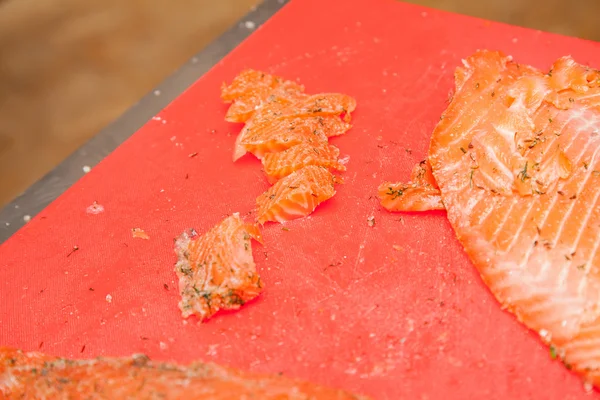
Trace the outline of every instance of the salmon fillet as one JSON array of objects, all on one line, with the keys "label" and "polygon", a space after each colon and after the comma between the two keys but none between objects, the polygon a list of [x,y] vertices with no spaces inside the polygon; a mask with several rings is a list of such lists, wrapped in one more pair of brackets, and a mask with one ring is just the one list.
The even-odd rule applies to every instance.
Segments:
[{"label": "salmon fillet", "polygon": [[335,195],[334,183],[341,182],[327,169],[320,166],[311,165],[300,169],[280,180],[257,198],[257,220],[261,225],[268,221],[283,222],[307,216],[314,211],[319,204]]},{"label": "salmon fillet", "polygon": [[452,227],[485,282],[500,303],[552,347],[550,352],[596,387],[600,384],[600,72],[577,63],[570,57],[559,58],[546,74],[530,66],[517,64],[500,52],[479,51],[464,61],[464,66],[455,70],[456,93],[433,133],[428,157]]},{"label": "salmon fillet", "polygon": [[358,400],[367,398],[346,392],[276,375],[257,374],[224,367],[213,363],[194,362],[187,366],[161,362],[154,362],[144,355],[136,355],[126,358],[100,358],[89,360],[75,360],[60,358],[36,352],[25,352],[10,348],[0,348],[0,398],[7,399],[107,399],[115,400],[128,399],[191,399],[214,400],[237,399],[315,399]]},{"label": "salmon fillet", "polygon": [[259,295],[262,289],[262,284],[252,257],[251,238],[262,243],[261,233],[257,225],[244,223],[238,213],[233,213],[200,237],[195,231],[182,233],[175,241],[175,249],[178,259],[175,268],[179,281],[179,288],[182,298],[179,304],[183,317],[186,318],[194,314],[202,321],[208,319],[220,310],[235,310]]},{"label": "salmon fillet", "polygon": [[338,159],[340,151],[337,147],[322,142],[314,145],[305,142],[294,146],[282,152],[265,154],[262,160],[263,168],[271,184],[299,169],[309,165],[315,165],[324,167],[331,170],[345,171],[346,168]]}]

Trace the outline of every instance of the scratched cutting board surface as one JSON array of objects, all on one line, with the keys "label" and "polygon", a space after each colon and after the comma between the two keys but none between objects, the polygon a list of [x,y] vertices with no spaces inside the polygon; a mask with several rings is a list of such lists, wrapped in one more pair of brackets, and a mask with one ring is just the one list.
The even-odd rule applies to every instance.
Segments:
[{"label": "scratched cutting board surface", "polygon": [[[554,399],[600,398],[597,394],[585,394],[581,381],[553,359],[538,338],[497,305],[459,245],[443,212],[400,215],[383,211],[374,195],[381,180],[406,180],[414,164],[425,157],[431,133],[453,87],[453,72],[463,59],[479,48],[498,49],[514,56],[515,60],[546,69],[556,57],[569,54],[582,63],[600,67],[600,44],[433,11],[392,1],[295,0],[99,165],[0,247],[0,344],[70,357],[121,356],[143,352],[155,359],[188,362],[197,358],[257,371],[285,374],[370,395],[377,399],[419,398]],[[359,103],[350,133],[331,141],[351,158],[336,196],[318,208],[310,218],[288,223],[289,232],[274,223],[264,226],[265,246],[253,245],[257,267],[266,288],[260,298],[236,312],[222,313],[203,324],[181,318],[174,269],[173,238],[189,227],[203,232],[234,212],[251,211],[256,197],[269,187],[257,160],[249,156],[233,164],[231,157],[234,140],[241,126],[224,122],[226,106],[219,101],[220,85],[248,66],[302,81],[309,93],[333,91],[354,95]],[[131,228],[142,228],[149,236],[148,240],[132,237]],[[96,214],[86,211],[96,200],[105,210]],[[374,215],[375,227],[366,221]]]}]

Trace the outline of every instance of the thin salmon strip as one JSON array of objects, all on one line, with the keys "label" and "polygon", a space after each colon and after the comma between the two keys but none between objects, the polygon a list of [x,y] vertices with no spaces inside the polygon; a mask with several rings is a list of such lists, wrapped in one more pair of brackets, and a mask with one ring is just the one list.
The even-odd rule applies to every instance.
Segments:
[{"label": "thin salmon strip", "polygon": [[226,102],[232,102],[225,119],[232,122],[245,122],[246,124],[236,139],[233,156],[233,162],[250,152],[260,159],[266,154],[283,151],[302,142],[315,143],[321,141],[326,142],[329,137],[341,135],[350,129],[351,114],[356,108],[356,100],[348,95],[336,93],[324,93],[312,95],[305,94],[302,86],[262,72],[253,70],[245,70],[235,77],[231,85],[222,87],[222,99]]},{"label": "thin salmon strip", "polygon": [[230,216],[201,236],[194,231],[184,233],[175,240],[175,249],[178,259],[175,268],[179,281],[179,288],[182,298],[179,304],[182,314],[186,318],[194,314],[202,321],[208,319],[220,310],[235,310],[259,295],[262,289],[262,284],[253,259],[251,244],[251,238],[263,243],[258,225],[244,223],[237,212]]},{"label": "thin salmon strip", "polygon": [[390,211],[414,211],[445,210],[440,190],[432,174],[431,166],[426,159],[415,166],[411,174],[411,180],[407,183],[402,183],[384,182],[379,186],[378,191],[381,205],[386,209]]},{"label": "thin salmon strip", "polygon": [[327,168],[311,165],[300,169],[280,180],[265,192],[257,198],[257,220],[261,225],[268,221],[283,223],[287,221],[307,216],[313,212],[319,204],[333,197],[335,192],[334,184],[340,181]]},{"label": "thin salmon strip", "polygon": [[285,80],[281,77],[250,69],[246,69],[234,78],[233,82],[229,85],[223,84],[221,90],[221,99],[227,103],[232,103],[227,112],[226,116],[226,120],[230,122],[245,122],[253,115],[255,111],[268,101],[274,101],[287,102],[304,97],[302,94],[304,87],[292,81]]},{"label": "thin salmon strip", "polygon": [[322,112],[309,114],[303,113],[302,108],[297,103],[283,104],[279,102],[272,102],[257,111],[254,115],[246,124],[236,139],[233,161],[235,161],[249,152],[260,159],[267,153],[283,151],[302,142],[311,143],[327,142],[329,137],[342,135],[350,129],[351,125],[340,118],[341,112],[341,106],[338,114],[327,115]]},{"label": "thin salmon strip", "polygon": [[356,100],[348,95],[333,93],[321,93],[300,99],[289,106],[283,115],[300,116],[334,116],[332,115],[342,116],[345,122],[350,122],[351,118],[351,114],[356,108]]},{"label": "thin salmon strip", "polygon": [[114,400],[137,399],[200,399],[205,400],[250,399],[280,400],[285,399],[366,400],[366,397],[278,375],[258,374],[221,366],[213,363],[194,362],[186,366],[169,363],[151,361],[147,356],[139,354],[131,357],[106,357],[87,360],[75,360],[56,357],[36,352],[24,352],[11,348],[0,348],[0,398],[5,399],[108,399]]},{"label": "thin salmon strip", "polygon": [[589,384],[600,385],[600,73],[567,57],[557,60],[547,75],[527,65],[519,65],[500,52],[480,51],[464,61],[464,66],[456,70],[456,94],[433,132],[429,152],[434,177],[439,185],[448,217],[459,239],[487,285],[501,304],[527,326],[538,333],[565,365],[582,375]]},{"label": "thin salmon strip", "polygon": [[338,148],[332,145],[325,143],[318,143],[314,145],[305,142],[294,146],[282,152],[265,154],[262,160],[263,168],[268,178],[269,182],[273,184],[280,179],[306,166],[311,165],[321,166],[331,170],[344,171],[347,169],[338,159],[340,152]]},{"label": "thin salmon strip", "polygon": [[[286,107],[278,103],[271,103],[256,113],[246,124],[236,139],[233,158],[234,162],[249,152],[261,160],[267,153],[279,152],[301,143],[317,144],[327,142],[328,138],[324,130],[329,127],[318,123],[314,118],[304,118],[282,117],[281,113]],[[340,124],[344,123],[338,118]]]}]

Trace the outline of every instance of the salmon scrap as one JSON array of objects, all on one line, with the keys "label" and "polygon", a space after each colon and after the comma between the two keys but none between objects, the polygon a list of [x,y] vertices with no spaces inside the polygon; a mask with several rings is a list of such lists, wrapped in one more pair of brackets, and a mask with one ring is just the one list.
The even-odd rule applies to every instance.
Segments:
[{"label": "salmon scrap", "polygon": [[307,399],[365,400],[368,398],[343,391],[277,375],[258,374],[221,366],[213,363],[194,362],[186,366],[171,363],[151,361],[147,356],[140,354],[122,358],[110,357],[87,360],[76,360],[61,358],[37,352],[25,352],[11,348],[0,348],[0,398],[5,399],[107,399],[115,400],[136,399],[191,399],[214,400],[253,398],[258,399]]},{"label": "salmon scrap", "polygon": [[249,152],[261,160],[267,153],[274,153],[286,150],[300,143],[316,144],[327,142],[327,137],[322,131],[312,128],[301,118],[278,118],[274,115],[278,113],[283,107],[277,103],[273,103],[265,106],[264,108],[256,113],[254,118],[250,119],[236,138],[233,159],[234,162]]},{"label": "salmon scrap", "polygon": [[[333,171],[345,171],[346,167],[339,159],[340,150],[328,142],[329,138],[345,134],[351,127],[351,114],[356,108],[356,100],[348,95],[337,93],[306,94],[303,87],[268,74],[248,69],[236,76],[231,84],[222,86],[222,98],[227,102],[233,102],[226,117],[228,121],[242,121],[246,123],[235,141],[233,156],[234,162],[249,152],[261,160],[268,182],[275,185],[257,199],[258,222],[262,224],[268,221],[283,222],[305,216],[313,212],[317,205],[335,195]],[[341,178],[337,178],[337,183],[341,183]]]},{"label": "salmon scrap", "polygon": [[313,165],[324,167],[331,170],[345,171],[346,167],[339,160],[339,149],[325,142],[312,145],[308,143],[301,143],[281,152],[266,154],[262,160],[263,168],[271,185],[295,171],[306,166]]},{"label": "salmon scrap", "polygon": [[175,268],[179,281],[179,288],[182,298],[179,304],[183,317],[186,318],[194,314],[202,321],[211,317],[220,310],[235,310],[256,297],[261,293],[263,286],[253,259],[251,244],[251,238],[262,243],[261,233],[257,225],[245,223],[237,213],[233,213],[200,237],[194,230],[182,233],[175,241],[175,249],[178,259]]},{"label": "salmon scrap", "polygon": [[[237,75],[229,86],[224,84],[222,88],[222,99],[227,102],[232,102],[225,120],[246,123],[236,140],[233,157],[234,162],[248,152],[261,159],[266,153],[282,151],[303,142],[314,143],[327,141],[329,137],[341,135],[350,129],[351,113],[356,109],[356,100],[349,96],[336,93],[324,93],[313,95],[306,94],[302,86],[262,72],[251,70],[246,70]],[[232,117],[232,109],[237,104],[244,108],[244,117]]]},{"label": "salmon scrap", "polygon": [[334,196],[336,192],[333,184],[342,182],[325,168],[320,166],[311,165],[300,169],[280,180],[268,190],[257,198],[257,220],[261,225],[268,221],[273,221],[281,223],[306,216],[313,212],[318,205]]},{"label": "salmon scrap", "polygon": [[297,97],[303,96],[304,87],[292,81],[285,80],[281,77],[250,69],[246,69],[236,76],[230,86],[223,82],[221,93],[222,100],[227,103],[231,103],[226,115],[226,120],[230,122],[245,122],[265,103],[269,100],[284,103],[288,102]]},{"label": "salmon scrap", "polygon": [[255,114],[254,118],[249,120],[236,139],[233,160],[236,161],[248,152],[261,159],[267,154],[283,151],[302,143],[310,145],[319,145],[328,142],[328,137],[341,135],[350,129],[351,125],[336,116],[304,116],[296,117],[292,116],[280,117],[278,113],[284,108],[278,104],[269,104]]},{"label": "salmon scrap", "polygon": [[384,208],[390,211],[416,211],[445,210],[441,197],[441,193],[439,187],[432,174],[431,167],[427,160],[423,160],[413,168],[410,181],[406,183],[383,182],[379,187],[379,197]]},{"label": "salmon scrap", "polygon": [[493,51],[477,51],[455,72],[456,94],[433,132],[428,156],[449,220],[459,239],[487,285],[501,304],[529,328],[537,332],[553,354],[590,384],[600,387],[600,72],[576,62],[570,57],[559,58],[546,74],[530,66],[515,63],[509,56]]},{"label": "salmon scrap", "polygon": [[[352,127],[347,121],[350,114],[343,107],[353,107],[348,96],[341,97],[336,94],[324,94],[316,99],[310,99],[288,104],[284,104],[274,101],[265,105],[250,118],[236,139],[233,160],[236,161],[248,152],[260,159],[267,153],[282,151],[302,142],[315,144],[321,142],[327,142],[329,137],[338,136],[348,131]],[[343,113],[346,120],[339,117]]]}]

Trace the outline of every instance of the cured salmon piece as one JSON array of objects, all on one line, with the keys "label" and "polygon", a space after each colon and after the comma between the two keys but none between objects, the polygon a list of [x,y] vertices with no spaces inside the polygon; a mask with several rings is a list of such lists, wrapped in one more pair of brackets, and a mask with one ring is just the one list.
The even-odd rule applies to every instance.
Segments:
[{"label": "cured salmon piece", "polygon": [[335,195],[334,183],[341,182],[327,169],[320,166],[311,165],[300,169],[280,180],[257,198],[257,220],[261,225],[268,221],[283,222],[307,216],[314,211],[319,204]]},{"label": "cured salmon piece", "polygon": [[[312,143],[327,142],[329,137],[341,135],[350,129],[351,125],[339,117],[343,112],[343,102],[348,100],[340,97],[340,102],[336,103],[337,95],[331,95],[334,100],[325,98],[323,105],[329,104],[329,116],[322,107],[320,111],[308,112],[308,106],[313,107],[316,100],[302,104],[293,103],[287,104],[274,101],[257,111],[244,127],[236,139],[233,160],[235,161],[249,152],[260,159],[267,153],[283,151],[300,143]],[[339,106],[336,110],[335,104]]]},{"label": "cured salmon piece", "polygon": [[314,145],[306,142],[294,146],[284,151],[276,153],[267,153],[262,160],[263,168],[271,184],[295,171],[309,165],[315,165],[324,167],[331,170],[345,171],[346,168],[338,159],[340,151],[337,147],[323,143],[318,143]]},{"label": "cured salmon piece", "polygon": [[252,256],[251,238],[262,243],[261,233],[257,225],[244,223],[237,212],[230,216],[201,236],[197,235],[195,231],[185,232],[175,240],[175,249],[178,259],[175,268],[179,281],[179,288],[182,299],[179,304],[184,319],[194,314],[202,321],[208,319],[220,310],[232,310],[237,309],[260,294],[263,287]]},{"label": "cured salmon piece", "polygon": [[600,72],[577,63],[568,56],[557,60],[547,74],[527,65],[519,65],[500,52],[480,51],[466,59],[455,75],[456,94],[432,134],[428,158],[452,227],[485,282],[500,303],[540,337],[565,364],[597,387],[600,383]]},{"label": "cured salmon piece", "polygon": [[277,375],[258,374],[221,366],[213,363],[194,362],[186,366],[169,363],[151,361],[147,356],[139,354],[131,357],[106,357],[87,360],[74,360],[56,357],[36,352],[24,352],[11,348],[0,348],[0,398],[7,399],[107,399],[115,400],[136,399],[191,399],[214,400],[251,398],[268,400],[291,399],[305,399],[366,400],[368,398],[339,390]]},{"label": "cured salmon piece", "polygon": [[345,122],[350,122],[351,118],[351,114],[356,108],[356,100],[348,95],[333,93],[322,93],[302,98],[291,104],[284,113],[284,115],[301,116],[334,116],[332,115],[342,116]]},{"label": "cured salmon piece", "polygon": [[221,99],[227,103],[232,103],[227,112],[225,119],[230,122],[245,122],[253,115],[255,111],[268,101],[279,101],[285,103],[299,98],[306,97],[301,93],[305,90],[303,86],[292,81],[285,80],[280,77],[272,75],[259,71],[248,69],[243,71],[236,77],[230,85],[223,83],[221,91]]},{"label": "cured salmon piece", "polygon": [[226,120],[232,122],[247,122],[235,141],[233,162],[250,152],[260,159],[266,154],[286,150],[300,143],[316,143],[320,141],[326,142],[329,137],[341,135],[350,129],[351,114],[356,108],[356,100],[347,95],[335,93],[325,93],[310,95],[304,93],[304,87],[291,81],[286,81],[279,77],[253,70],[245,70],[235,77],[231,85],[223,85],[221,97],[226,102],[233,102],[226,115]]},{"label": "cured salmon piece", "polygon": [[[313,123],[305,118],[296,118],[282,117],[281,112],[285,107],[278,103],[271,103],[256,113],[254,117],[249,120],[236,139],[234,150],[233,161],[235,161],[249,152],[261,159],[268,153],[284,151],[291,147],[301,143],[317,144],[327,142],[327,136],[324,132],[324,129],[316,129]],[[338,118],[341,124],[344,122]]]},{"label": "cured salmon piece", "polygon": [[444,210],[445,208],[441,198],[441,192],[432,174],[431,167],[428,161],[424,160],[415,166],[411,174],[411,180],[407,183],[400,183],[384,182],[379,186],[378,191],[381,204],[384,208],[390,211],[415,211]]}]

